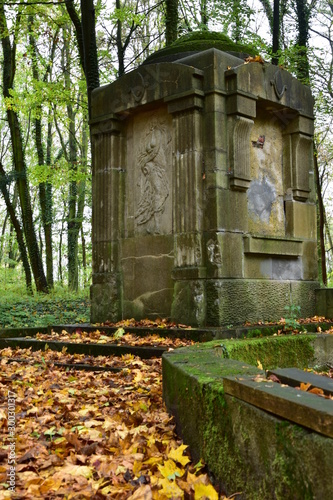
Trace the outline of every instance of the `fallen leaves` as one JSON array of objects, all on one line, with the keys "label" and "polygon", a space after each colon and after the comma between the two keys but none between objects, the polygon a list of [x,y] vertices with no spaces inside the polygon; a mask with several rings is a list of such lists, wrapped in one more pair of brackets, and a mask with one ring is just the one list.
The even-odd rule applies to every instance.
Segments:
[{"label": "fallen leaves", "polygon": [[320,396],[321,396],[327,399],[332,399],[333,401],[333,396],[331,395],[325,395],[324,390],[320,388],[311,386],[311,383],[300,383],[300,386],[295,388],[298,389]]},{"label": "fallen leaves", "polygon": [[[18,350],[4,349],[1,353],[0,376],[0,429],[3,443],[0,449],[0,494],[2,498],[10,498],[11,492],[6,490],[8,442],[6,405],[8,389],[16,394],[16,498],[34,499],[45,498],[51,500],[61,498],[76,499],[166,499],[170,498],[217,499],[218,494],[203,471],[204,463],[193,464],[185,446],[175,434],[175,427],[163,404],[161,386],[161,359],[143,360],[132,355],[126,355],[119,358],[92,357],[83,355],[70,355],[65,352]],[[85,372],[65,369],[54,365],[60,358],[63,362],[97,364],[112,368],[118,367],[121,371]],[[15,357],[28,363],[15,362]]]},{"label": "fallen leaves", "polygon": [[[333,400],[333,394],[325,394],[325,391],[321,388],[316,387],[309,383],[300,382],[299,386],[295,386],[295,384],[292,386],[296,389],[323,397],[327,399]],[[281,385],[281,387],[289,387],[289,384],[282,384],[280,379],[274,374],[270,374],[268,377],[258,374],[252,380],[258,383],[265,382],[272,382],[277,383]],[[333,379],[333,368],[328,372],[317,372],[314,370],[307,370],[315,374],[325,376]]]},{"label": "fallen leaves", "polygon": [[65,329],[60,333],[52,331],[52,333],[37,333],[35,337],[37,340],[50,341],[56,341],[76,343],[87,343],[105,344],[110,343],[123,345],[142,346],[149,346],[180,347],[194,344],[194,341],[177,338],[173,339],[165,337],[162,337],[156,334],[150,334],[143,336],[141,336],[125,332],[124,328],[119,328],[113,333],[106,335],[97,329],[92,332],[87,332],[79,328],[74,333],[68,333]]},{"label": "fallen leaves", "polygon": [[[109,326],[122,327],[124,328],[129,327],[146,327],[153,328],[151,327],[166,328],[170,329],[175,328],[180,329],[191,330],[191,326],[179,323],[171,322],[164,318],[157,318],[153,320],[148,319],[136,320],[133,318],[129,319],[125,319],[115,323],[109,322],[102,323],[101,325]],[[100,324],[96,324],[97,326]]]},{"label": "fallen leaves", "polygon": [[262,64],[266,63],[265,62],[263,58],[259,55],[253,57],[251,56],[247,57],[244,61],[245,64],[258,62]]}]

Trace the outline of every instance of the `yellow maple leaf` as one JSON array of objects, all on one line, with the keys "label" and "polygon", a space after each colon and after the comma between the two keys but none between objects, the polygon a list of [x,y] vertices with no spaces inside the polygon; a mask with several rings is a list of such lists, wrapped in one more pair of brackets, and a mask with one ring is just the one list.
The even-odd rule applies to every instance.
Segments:
[{"label": "yellow maple leaf", "polygon": [[261,370],[263,370],[263,366],[261,362],[259,361],[261,360],[257,360],[257,367]]},{"label": "yellow maple leaf", "polygon": [[143,462],[144,465],[153,465],[158,463],[162,461],[163,460],[161,456],[156,456],[158,457],[151,457]]},{"label": "yellow maple leaf", "polygon": [[188,463],[190,462],[190,460],[187,456],[183,456],[183,454],[184,450],[189,446],[183,444],[176,449],[172,449],[168,454],[168,458],[172,459],[177,462],[184,466]]},{"label": "yellow maple leaf", "polygon": [[158,468],[164,478],[170,479],[174,479],[177,477],[182,477],[185,471],[177,466],[173,460],[170,459],[165,461],[163,465],[159,464],[158,463]]},{"label": "yellow maple leaf", "polygon": [[197,500],[218,500],[218,494],[214,488],[211,484],[205,485],[202,483],[196,483],[198,484],[194,484],[194,499]]},{"label": "yellow maple leaf", "polygon": [[39,488],[41,494],[48,493],[52,490],[55,491],[56,491],[60,488],[62,481],[62,479],[58,478],[60,479],[55,480],[51,477],[43,481]]},{"label": "yellow maple leaf", "polygon": [[135,460],[133,466],[133,474],[137,477],[140,472],[142,468],[142,461]]},{"label": "yellow maple leaf", "polygon": [[175,481],[170,481],[166,478],[162,479],[160,479],[158,483],[162,488],[163,489],[159,490],[159,494],[163,494],[164,495],[168,498],[176,499],[180,498],[183,499],[184,497],[184,492],[180,489]]}]

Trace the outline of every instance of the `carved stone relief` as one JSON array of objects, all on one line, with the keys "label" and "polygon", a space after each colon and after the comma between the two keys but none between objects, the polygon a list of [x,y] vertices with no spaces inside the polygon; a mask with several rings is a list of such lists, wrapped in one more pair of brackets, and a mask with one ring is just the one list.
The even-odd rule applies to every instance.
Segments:
[{"label": "carved stone relief", "polygon": [[207,252],[208,260],[213,264],[221,264],[222,260],[221,256],[220,249],[218,242],[213,240],[214,239],[210,239],[207,243]]},{"label": "carved stone relief", "polygon": [[129,196],[133,198],[130,203],[135,233],[146,234],[169,234],[172,230],[172,170],[170,125],[168,118],[162,111],[144,113],[133,125],[133,136],[135,140],[129,140],[130,153],[129,190]]}]

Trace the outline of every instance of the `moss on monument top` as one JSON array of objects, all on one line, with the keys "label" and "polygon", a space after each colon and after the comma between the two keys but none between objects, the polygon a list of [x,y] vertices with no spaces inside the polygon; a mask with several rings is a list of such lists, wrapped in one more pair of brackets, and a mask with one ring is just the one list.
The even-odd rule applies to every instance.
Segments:
[{"label": "moss on monument top", "polygon": [[254,56],[258,52],[254,46],[247,44],[235,43],[228,37],[222,33],[209,31],[195,31],[182,36],[169,46],[157,51],[149,56],[145,62],[149,63],[161,58],[167,58],[169,55],[171,61],[176,54],[182,54],[185,52],[198,52],[213,48],[226,52],[231,52],[236,55],[245,56],[249,55]]}]

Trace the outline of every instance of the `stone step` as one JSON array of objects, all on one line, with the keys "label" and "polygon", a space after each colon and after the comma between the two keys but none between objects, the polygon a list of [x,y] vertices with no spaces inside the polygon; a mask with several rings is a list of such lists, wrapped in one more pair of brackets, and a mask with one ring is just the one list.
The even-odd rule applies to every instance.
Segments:
[{"label": "stone step", "polygon": [[273,414],[308,428],[322,434],[333,438],[333,401],[316,395],[274,382],[266,380],[264,378],[256,380],[252,377],[240,377],[228,376],[223,379],[224,394],[228,394]]}]

